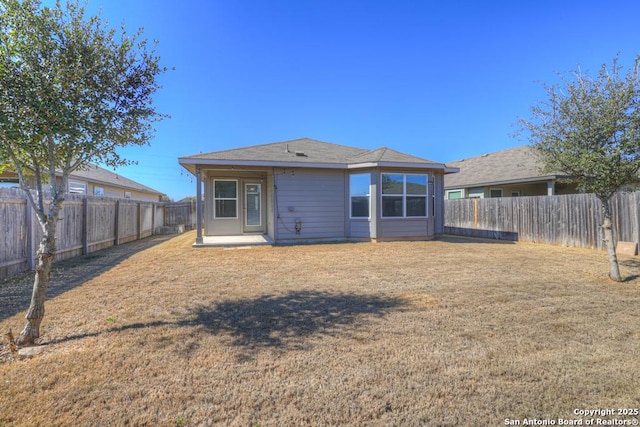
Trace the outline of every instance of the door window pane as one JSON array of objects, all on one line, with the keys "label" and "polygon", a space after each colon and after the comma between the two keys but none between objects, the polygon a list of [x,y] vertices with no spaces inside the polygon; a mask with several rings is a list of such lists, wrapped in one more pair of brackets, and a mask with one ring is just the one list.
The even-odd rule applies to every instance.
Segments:
[{"label": "door window pane", "polygon": [[246,187],[245,201],[246,205],[246,226],[261,226],[261,184],[247,184]]}]

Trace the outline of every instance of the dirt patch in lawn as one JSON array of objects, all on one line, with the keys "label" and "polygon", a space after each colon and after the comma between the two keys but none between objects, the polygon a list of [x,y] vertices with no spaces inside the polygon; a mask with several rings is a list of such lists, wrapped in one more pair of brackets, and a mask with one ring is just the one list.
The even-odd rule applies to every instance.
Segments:
[{"label": "dirt patch in lawn", "polygon": [[[231,251],[214,248],[191,248],[195,236],[189,232],[127,257],[76,282],[63,267],[56,272],[74,285],[55,294],[47,303],[47,315],[42,326],[41,353],[29,358],[6,358],[0,365],[0,425],[261,425],[505,425],[505,420],[595,418],[575,415],[573,410],[637,407],[640,364],[640,264],[636,258],[622,258],[622,272],[630,278],[623,285],[608,281],[606,255],[595,251],[522,243],[512,244],[450,238],[429,242],[367,243],[255,248]],[[0,315],[0,332],[22,329],[24,312]],[[0,287],[32,285],[27,276],[0,283]]]}]

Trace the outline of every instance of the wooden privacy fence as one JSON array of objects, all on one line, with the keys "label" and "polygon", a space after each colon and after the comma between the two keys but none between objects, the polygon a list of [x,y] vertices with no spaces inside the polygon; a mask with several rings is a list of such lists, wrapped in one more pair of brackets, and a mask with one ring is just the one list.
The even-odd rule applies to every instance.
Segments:
[{"label": "wooden privacy fence", "polygon": [[[189,230],[195,223],[195,213],[190,203],[162,203],[80,195],[67,195],[62,207],[59,221],[56,232],[57,260],[65,259],[151,236],[157,228],[162,226],[183,225]],[[35,264],[35,256],[42,233],[38,220],[22,190],[0,188],[0,278],[33,268]]]},{"label": "wooden privacy fence", "polygon": [[[602,222],[602,211],[599,200],[592,194],[572,194],[570,195],[492,198],[486,199],[461,199],[445,201],[445,233],[462,236],[540,242],[570,246],[603,249],[601,226]],[[618,193],[612,197],[611,203],[615,240],[620,241],[640,242],[640,192],[633,193]]]}]

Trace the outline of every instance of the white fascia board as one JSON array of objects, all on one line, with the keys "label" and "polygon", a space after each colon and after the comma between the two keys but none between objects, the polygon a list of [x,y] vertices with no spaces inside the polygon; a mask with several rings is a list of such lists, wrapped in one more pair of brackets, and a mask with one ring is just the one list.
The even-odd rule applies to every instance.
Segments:
[{"label": "white fascia board", "polygon": [[369,162],[365,163],[349,164],[348,163],[347,168],[348,169],[358,169],[371,168],[378,167],[378,163],[376,162]]},{"label": "white fascia board", "polygon": [[444,166],[446,165],[435,163],[418,163],[396,162],[366,162],[368,163],[348,164],[347,169],[370,168],[374,167],[387,168],[417,169],[445,170],[449,169]]}]

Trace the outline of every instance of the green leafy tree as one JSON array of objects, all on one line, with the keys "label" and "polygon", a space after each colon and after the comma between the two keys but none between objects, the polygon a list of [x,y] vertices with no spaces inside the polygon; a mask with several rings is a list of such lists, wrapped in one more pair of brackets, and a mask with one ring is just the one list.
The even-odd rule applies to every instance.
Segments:
[{"label": "green leafy tree", "polygon": [[85,7],[76,0],[69,0],[63,5],[59,0],[54,7],[42,7],[40,0],[0,0],[0,157],[4,166],[16,172],[40,223],[42,236],[37,252],[37,262],[31,303],[26,316],[27,322],[17,341],[21,345],[33,344],[39,333],[52,266],[56,251],[55,238],[60,209],[65,197],[70,173],[93,162],[115,167],[131,163],[119,156],[117,149],[129,145],[146,145],[153,135],[153,123],[166,117],[156,111],[152,104],[152,96],[160,87],[156,78],[167,70],[160,65],[153,46],[149,47],[140,30],[133,36],[128,35],[124,27],[119,30],[107,29],[100,16],[86,16]]},{"label": "green leafy tree", "polygon": [[529,133],[531,143],[543,160],[547,171],[561,171],[574,177],[580,190],[595,194],[601,203],[603,218],[603,239],[607,249],[610,267],[609,276],[616,281],[622,281],[617,258],[613,233],[610,199],[623,186],[637,182],[640,163],[640,55],[626,74],[622,74],[622,67],[615,58],[609,68],[604,64],[594,78],[579,69],[571,74],[569,79],[563,78],[560,84],[544,86],[549,97],[545,103],[532,107],[532,120],[520,120],[521,128]]}]

